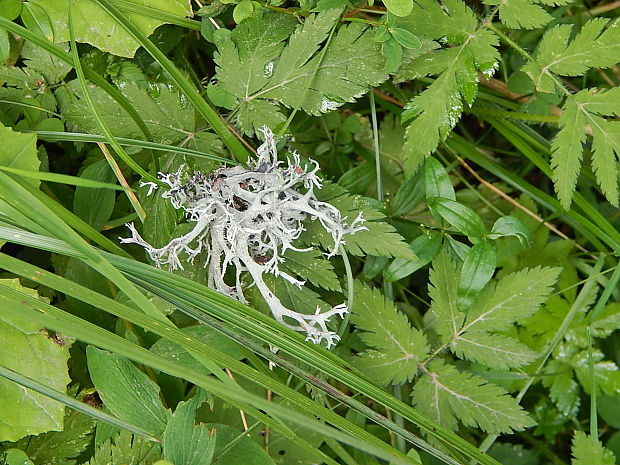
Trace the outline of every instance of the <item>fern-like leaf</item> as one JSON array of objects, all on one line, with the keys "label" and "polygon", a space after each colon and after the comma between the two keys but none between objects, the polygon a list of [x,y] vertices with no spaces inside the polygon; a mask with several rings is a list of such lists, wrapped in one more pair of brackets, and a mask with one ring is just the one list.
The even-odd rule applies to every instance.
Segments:
[{"label": "fern-like leaf", "polygon": [[535,61],[529,63],[523,67],[523,71],[530,76],[539,91],[550,93],[555,92],[555,84],[551,73],[566,76],[578,76],[583,74],[590,68],[606,68],[616,64],[620,55],[620,21],[615,21],[607,27],[609,20],[605,18],[598,18],[587,22],[574,39],[569,43],[573,25],[560,25],[553,28],[544,35],[535,53]]},{"label": "fern-like leaf", "polygon": [[386,300],[378,290],[357,282],[354,287],[355,295],[351,321],[361,330],[360,337],[365,344],[375,348],[367,351],[358,356],[355,362],[356,366],[383,385],[390,383],[398,384],[411,380],[418,371],[418,363],[428,355],[429,348],[424,333],[412,328],[406,316],[397,310],[392,302]]},{"label": "fern-like leaf", "polygon": [[360,24],[343,25],[337,32],[333,32],[341,13],[341,9],[332,9],[316,15],[310,15],[302,25],[294,29],[294,20],[281,14],[267,14],[246,19],[232,32],[222,29],[215,34],[218,51],[214,56],[217,66],[217,88],[231,97],[238,121],[243,131],[250,135],[266,124],[274,126],[284,119],[278,103],[290,108],[298,108],[312,115],[317,115],[334,109],[347,102],[352,102],[369,88],[378,85],[388,77],[383,68],[384,61],[380,45],[372,41],[370,29]]},{"label": "fern-like leaf", "polygon": [[485,379],[468,373],[461,373],[454,367],[437,360],[428,365],[428,371],[415,386],[412,393],[413,400],[420,411],[448,428],[456,429],[457,419],[467,426],[479,427],[484,431],[492,434],[507,433],[514,431],[519,431],[535,424],[517,402],[496,385],[488,384]]},{"label": "fern-like leaf", "polygon": [[601,116],[617,116],[620,111],[620,90],[618,88],[596,94],[591,90],[583,90],[567,99],[560,117],[560,130],[552,143],[552,154],[551,163],[556,192],[564,208],[569,208],[581,165],[583,147],[586,137],[586,124],[592,135],[592,167],[602,191],[611,204],[618,206],[618,190],[617,167],[620,156],[620,122],[607,120]]},{"label": "fern-like leaf", "polygon": [[528,29],[540,28],[550,22],[554,18],[549,14],[537,2],[530,0],[485,0],[484,3],[488,5],[499,5],[499,17],[501,22],[506,26],[513,29],[523,28]]},{"label": "fern-like leaf", "polygon": [[616,462],[614,455],[609,449],[605,448],[599,440],[595,437],[589,436],[580,431],[576,431],[572,441],[571,451],[573,456],[572,465],[614,465]]},{"label": "fern-like leaf", "polygon": [[398,23],[426,39],[446,39],[457,46],[438,50],[432,50],[407,63],[396,76],[398,81],[433,75],[438,77],[429,87],[407,104],[402,115],[403,121],[412,121],[406,132],[406,140],[404,148],[406,156],[405,165],[406,171],[411,174],[450,132],[460,117],[464,104],[471,105],[475,99],[478,82],[478,70],[487,75],[493,74],[499,56],[496,47],[498,43],[497,36],[489,30],[478,28],[478,23],[474,14],[461,0],[446,0],[442,5],[432,0],[418,0],[411,14],[404,20]]}]

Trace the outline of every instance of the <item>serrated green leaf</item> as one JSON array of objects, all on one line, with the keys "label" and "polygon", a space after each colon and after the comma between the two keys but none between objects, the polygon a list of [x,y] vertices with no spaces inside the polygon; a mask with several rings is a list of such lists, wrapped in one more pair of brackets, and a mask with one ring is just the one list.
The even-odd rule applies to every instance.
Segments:
[{"label": "serrated green leaf", "polygon": [[551,73],[568,76],[577,76],[581,75],[591,68],[605,68],[616,65],[620,51],[620,22],[614,21],[607,27],[609,20],[605,18],[597,18],[587,22],[573,40],[569,43],[573,25],[559,25],[548,31],[543,37],[536,50],[535,61],[529,63],[521,69],[535,82],[538,91],[550,93],[555,92],[555,84],[551,77]]},{"label": "serrated green leaf", "polygon": [[557,360],[550,360],[545,369],[545,376],[542,377],[542,382],[545,387],[549,388],[549,396],[561,413],[567,417],[569,417],[577,414],[580,406],[580,391],[579,384],[574,380],[573,371],[565,364]]},{"label": "serrated green leaf", "polygon": [[91,379],[106,407],[115,415],[120,418],[139,425],[146,431],[157,437],[161,435],[170,416],[170,412],[163,407],[159,395],[160,388],[147,376],[126,359],[117,355],[96,348],[92,346],[87,347],[88,366]]},{"label": "serrated green leaf", "polygon": [[498,369],[508,369],[520,367],[534,361],[537,357],[537,353],[515,339],[510,337],[498,334],[492,334],[482,331],[469,331],[465,333],[457,335],[451,344],[451,349],[458,357],[481,363],[489,368]]},{"label": "serrated green leaf", "polygon": [[216,442],[216,434],[215,427],[211,430],[204,425],[195,425],[196,410],[206,397],[199,392],[189,401],[179,403],[169,421],[163,434],[163,449],[165,458],[174,464],[195,465],[210,465],[213,459]]},{"label": "serrated green leaf", "polygon": [[620,116],[620,87],[617,87],[609,89],[584,89],[576,93],[573,97],[575,101],[585,110],[589,112],[605,116]]},{"label": "serrated green leaf", "polygon": [[[238,111],[243,118],[243,130],[248,134],[265,124],[264,116],[269,110],[264,105],[244,108],[256,100],[280,103],[290,108],[298,108],[310,114],[317,115],[334,109],[346,102],[352,102],[357,96],[386,79],[379,45],[371,40],[372,31],[359,23],[343,26],[326,42],[341,15],[341,9],[332,9],[315,15],[311,15],[291,34],[295,25],[295,20],[287,15],[273,14],[256,15],[247,19],[230,33],[218,31],[214,36],[219,51],[215,54],[218,84],[235,97]],[[278,113],[278,105],[270,104],[270,113]],[[356,46],[360,41],[366,43],[365,47]],[[290,36],[288,43],[283,42]]]},{"label": "serrated green leaf", "polygon": [[472,209],[456,201],[441,197],[432,197],[427,199],[429,206],[439,215],[456,229],[460,232],[466,235],[471,239],[476,240],[482,239],[488,232],[479,215]]},{"label": "serrated green leaf", "polygon": [[[36,380],[57,391],[64,392],[70,380],[67,365],[69,357],[69,347],[59,343],[44,330],[26,318],[17,319],[3,315],[0,311],[0,365]],[[0,397],[2,404],[0,411],[0,441],[16,441],[27,435],[34,435],[49,431],[60,431],[63,427],[64,405],[44,395],[22,387],[3,377],[0,381]],[[25,292],[34,297],[39,297],[35,290],[22,287],[18,279],[1,279],[0,290],[4,286]],[[12,305],[5,300],[3,305]]]},{"label": "serrated green leaf", "polygon": [[433,260],[432,268],[429,275],[429,295],[432,300],[431,310],[435,317],[433,323],[433,327],[440,337],[442,342],[449,342],[454,334],[456,334],[463,324],[465,314],[460,311],[457,306],[457,289],[454,284],[458,281],[459,274],[455,266],[447,252],[443,251]]},{"label": "serrated green leaf", "polygon": [[139,436],[133,436],[130,432],[123,431],[114,437],[113,441],[109,439],[98,449],[90,460],[86,465],[108,465],[112,464],[135,465],[143,465],[146,463],[152,463],[161,458],[160,447],[159,443],[151,442]]},{"label": "serrated green leaf", "polygon": [[610,450],[606,449],[598,439],[587,435],[581,431],[575,431],[571,446],[571,451],[573,458],[572,465],[614,465],[616,462],[614,455]]},{"label": "serrated green leaf", "polygon": [[[574,370],[578,380],[586,393],[591,394],[593,383],[598,393],[602,393],[606,395],[616,395],[620,390],[620,369],[613,361],[605,360],[605,356],[600,350],[593,350],[591,356],[585,350],[577,352],[569,361]],[[593,366],[593,373],[591,370],[591,361]]]},{"label": "serrated green leaf", "polygon": [[[322,190],[316,192],[318,199],[324,201],[328,201],[340,211],[343,217],[350,219],[356,218],[360,212],[365,221],[362,225],[367,229],[345,236],[345,248],[347,252],[357,256],[370,255],[412,259],[416,257],[402,237],[393,226],[382,220],[386,217],[379,210],[375,209],[368,199],[361,196],[349,196],[342,187],[332,184],[326,184]],[[306,229],[300,238],[305,244],[317,244],[330,251],[333,246],[333,239],[317,221],[307,221],[305,225]]]},{"label": "serrated green leaf", "polygon": [[499,5],[499,17],[501,22],[506,26],[513,29],[523,28],[528,29],[540,28],[551,21],[553,17],[534,1],[530,0],[485,0],[484,3],[488,5]]},{"label": "serrated green leaf", "polygon": [[503,331],[515,322],[526,318],[534,313],[547,298],[559,276],[560,268],[536,267],[509,274],[501,278],[494,289],[488,287],[488,292],[482,294],[469,311],[464,327],[468,330]]},{"label": "serrated green leaf", "polygon": [[509,397],[500,387],[488,383],[483,378],[467,373],[460,373],[453,367],[438,360],[431,363],[428,367],[428,373],[422,377],[414,387],[412,394],[413,400],[419,410],[444,426],[456,430],[456,419],[460,420],[465,426],[478,427],[489,434],[509,433],[515,431],[520,431],[535,424],[513,398]]},{"label": "serrated green leaf", "polygon": [[405,147],[406,161],[405,169],[410,175],[450,132],[460,117],[464,104],[472,104],[475,98],[478,84],[477,71],[489,76],[493,74],[499,55],[496,48],[498,41],[494,33],[483,28],[478,29],[478,23],[472,11],[460,0],[451,0],[440,3],[429,0],[420,0],[414,4],[413,12],[407,17],[397,20],[395,25],[413,32],[423,39],[446,39],[448,43],[458,45],[450,48],[429,51],[406,63],[397,73],[397,82],[431,75],[438,76],[432,84],[425,90],[408,102],[402,115],[403,121],[412,120],[407,130]]},{"label": "serrated green leaf", "polygon": [[487,240],[482,240],[470,248],[463,263],[460,274],[457,289],[457,305],[460,310],[466,312],[469,308],[476,297],[487,284],[495,272],[496,264],[496,252],[495,245]]},{"label": "serrated green leaf", "polygon": [[[50,85],[62,81],[71,70],[71,66],[45,50],[31,42],[27,41],[22,48],[21,52],[21,56],[26,66],[31,69],[38,71],[44,77],[46,82]],[[58,47],[65,51],[68,51],[68,44],[59,44]],[[24,5],[30,5],[28,2]]]},{"label": "serrated green leaf", "polygon": [[399,384],[411,380],[417,372],[419,362],[428,354],[429,348],[424,333],[412,328],[406,316],[398,311],[393,303],[384,298],[377,289],[373,289],[359,282],[355,282],[354,292],[355,296],[352,312],[351,322],[359,329],[363,331],[359,336],[365,344],[376,349],[367,351],[358,356],[355,362],[356,366],[383,385],[390,383]]},{"label": "serrated green leaf", "polygon": [[341,288],[338,278],[330,261],[326,259],[319,250],[313,249],[306,252],[300,252],[288,249],[285,254],[285,263],[280,267],[293,273],[315,285],[325,289],[339,291]]},{"label": "serrated green leaf", "polygon": [[74,465],[76,462],[75,458],[88,448],[93,439],[92,434],[95,427],[95,419],[76,410],[67,409],[64,420],[63,431],[51,432],[25,438],[18,442],[17,446],[26,452],[35,463],[49,465]]},{"label": "serrated green leaf", "polygon": [[396,281],[406,277],[425,266],[432,261],[439,252],[443,238],[442,234],[436,231],[432,231],[427,234],[423,234],[410,243],[410,247],[417,258],[413,260],[408,260],[400,258],[396,258],[389,266],[385,272],[384,279],[389,282]]},{"label": "serrated green leaf", "polygon": [[[76,41],[88,43],[104,51],[117,55],[128,57],[132,57],[140,45],[129,33],[119,26],[117,21],[104,10],[97,2],[90,0],[83,0],[73,3],[72,15],[74,22]],[[69,38],[67,0],[30,0],[30,2],[41,7],[48,15],[52,23],[54,31],[54,41],[59,42],[67,42]],[[190,0],[142,0],[134,4],[148,7],[183,18],[192,14]],[[133,12],[126,14],[144,34],[149,35],[159,26],[166,22],[146,15]]]}]

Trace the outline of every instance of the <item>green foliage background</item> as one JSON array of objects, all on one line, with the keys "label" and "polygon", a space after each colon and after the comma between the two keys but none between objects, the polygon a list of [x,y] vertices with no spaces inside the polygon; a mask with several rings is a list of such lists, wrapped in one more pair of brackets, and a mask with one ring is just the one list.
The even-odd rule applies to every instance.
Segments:
[{"label": "green foliage background", "polygon": [[[165,0],[0,0],[0,402],[0,464],[137,464],[178,465],[239,464],[429,464],[610,465],[620,462],[620,285],[620,219],[618,186],[620,155],[620,25],[617,2],[576,0],[387,0],[213,1]],[[331,351],[304,341],[304,336],[275,322],[259,292],[248,285],[249,306],[209,289],[204,262],[197,260],[172,273],[154,268],[139,247],[118,244],[133,221],[147,241],[159,247],[188,230],[189,222],[160,195],[148,195],[148,183],[185,165],[208,174],[223,164],[245,164],[261,142],[264,125],[275,131],[281,158],[294,151],[319,163],[324,184],[315,194],[351,220],[361,214],[367,229],[348,236],[337,258],[325,257],[334,241],[318,222],[307,218],[296,246],[310,251],[287,251],[282,269],[307,283],[300,289],[281,277],[265,277],[271,289],[287,307],[306,314],[347,301],[351,313],[337,326],[341,341]]]}]

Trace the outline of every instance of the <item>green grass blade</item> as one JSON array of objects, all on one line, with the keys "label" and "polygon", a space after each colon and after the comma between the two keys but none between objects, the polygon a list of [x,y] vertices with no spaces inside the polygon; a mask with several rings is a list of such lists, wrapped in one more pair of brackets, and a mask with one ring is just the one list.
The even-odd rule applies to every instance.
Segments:
[{"label": "green grass blade", "polygon": [[[245,392],[239,388],[235,389],[230,386],[207,375],[195,371],[159,356],[118,336],[19,291],[7,287],[2,289],[0,301],[12,303],[5,306],[4,314],[27,316],[48,329],[72,335],[85,342],[113,352],[150,367],[191,382],[224,399],[238,403],[247,403],[272,415],[285,418],[298,425],[333,438],[395,464],[410,465],[417,462],[387,453],[349,434],[328,426],[293,409],[269,401],[253,394]],[[256,414],[273,429],[286,435],[286,430],[281,427],[279,423],[260,413]],[[299,436],[293,436],[299,445],[304,442]],[[309,446],[313,450],[323,456],[323,453]],[[330,462],[334,462],[324,456]]]},{"label": "green grass blade", "polygon": [[[159,143],[128,138],[117,137],[116,139],[122,146],[136,147],[161,151],[168,152],[178,153],[200,158],[203,158],[219,162],[223,164],[229,164],[233,165],[237,163],[232,160],[215,155],[212,155],[185,147],[180,147]],[[107,139],[102,135],[98,135],[81,133],[65,132],[43,131],[23,131],[26,132],[34,132],[40,140],[51,142],[65,141],[95,143],[106,143]]]},{"label": "green grass blade", "polygon": [[[282,383],[274,377],[272,372],[262,373],[242,363],[198,340],[191,338],[172,327],[151,319],[134,309],[66,279],[6,255],[0,253],[0,266],[17,275],[34,280],[38,283],[95,306],[111,314],[137,325],[166,339],[179,344],[189,350],[200,352],[239,375],[252,380],[288,400],[291,405],[295,405],[341,429],[357,436],[361,439],[378,447],[389,453],[395,453],[390,447],[371,434],[349,422],[330,410],[325,408]],[[287,366],[292,366],[306,378],[312,376],[278,356],[276,361],[282,368],[288,369]],[[249,339],[237,334],[232,334],[232,339],[245,346],[257,345]],[[243,405],[239,405],[240,409],[248,409]],[[268,354],[274,355],[266,348]]]},{"label": "green grass blade", "polygon": [[[216,320],[252,338],[257,338],[278,347],[289,355],[321,371],[392,410],[399,413],[406,419],[424,429],[428,428],[430,434],[443,442],[460,450],[470,458],[486,465],[498,465],[497,461],[487,455],[483,454],[474,446],[450,431],[438,425],[421,415],[411,407],[399,401],[367,380],[356,370],[331,352],[311,344],[305,343],[301,335],[277,323],[271,318],[224,295],[179,276],[175,276],[142,263],[116,256],[105,255],[111,262],[126,273],[144,281],[154,282],[154,288],[160,287],[165,293],[172,294],[178,299],[175,303],[189,300],[191,304]],[[8,240],[25,245],[44,248],[51,251],[60,253],[79,254],[67,245],[31,234],[0,227],[0,239]],[[404,436],[409,441],[414,443],[410,433],[394,428],[395,432]],[[324,386],[329,395],[330,386]]]},{"label": "green grass blade", "polygon": [[98,188],[122,191],[132,190],[119,185],[92,180],[90,179],[73,176],[48,172],[32,171],[23,170],[4,166],[0,166],[0,170],[12,173],[22,177],[57,183],[90,188]]},{"label": "green grass blade", "polygon": [[163,183],[146,171],[131,158],[117,141],[115,137],[101,116],[91,96],[86,79],[79,57],[76,44],[72,17],[72,0],[69,0],[68,7],[68,17],[71,51],[76,72],[84,97],[97,124],[116,153],[126,164],[145,179],[163,186]]}]

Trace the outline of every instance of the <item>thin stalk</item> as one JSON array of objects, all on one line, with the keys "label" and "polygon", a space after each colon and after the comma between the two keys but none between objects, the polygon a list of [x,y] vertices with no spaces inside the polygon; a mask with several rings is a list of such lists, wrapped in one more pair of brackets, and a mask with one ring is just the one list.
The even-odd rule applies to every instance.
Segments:
[{"label": "thin stalk", "polygon": [[125,163],[144,178],[161,186],[165,186],[164,184],[141,167],[129,156],[118,142],[101,116],[90,94],[83,69],[78,54],[72,18],[72,0],[69,0],[68,7],[68,16],[71,50],[79,83],[80,83],[85,99],[97,124],[116,153]]}]

